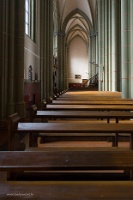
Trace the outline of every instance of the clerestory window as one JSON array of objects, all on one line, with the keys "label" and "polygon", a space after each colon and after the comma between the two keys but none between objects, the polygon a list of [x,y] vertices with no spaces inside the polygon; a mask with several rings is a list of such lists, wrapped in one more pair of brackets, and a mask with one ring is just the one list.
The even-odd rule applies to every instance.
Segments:
[{"label": "clerestory window", "polygon": [[36,4],[35,6],[36,0],[25,0],[25,31],[26,35],[28,35],[34,42],[35,40],[35,17],[36,13],[35,10]]}]

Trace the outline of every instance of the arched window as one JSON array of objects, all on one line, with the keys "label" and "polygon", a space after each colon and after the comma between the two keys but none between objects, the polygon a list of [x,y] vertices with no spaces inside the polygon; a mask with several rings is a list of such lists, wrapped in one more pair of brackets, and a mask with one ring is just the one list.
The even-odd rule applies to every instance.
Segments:
[{"label": "arched window", "polygon": [[36,5],[35,4],[35,0],[25,0],[25,31],[26,35],[28,35],[34,42],[35,40],[35,20],[36,12],[35,14],[36,8],[35,10]]}]

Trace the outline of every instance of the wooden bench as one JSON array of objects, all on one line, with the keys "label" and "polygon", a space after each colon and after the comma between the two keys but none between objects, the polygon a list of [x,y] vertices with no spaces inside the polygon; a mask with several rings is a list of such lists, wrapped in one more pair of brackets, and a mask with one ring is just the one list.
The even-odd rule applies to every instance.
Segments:
[{"label": "wooden bench", "polygon": [[[132,200],[133,196],[133,189],[132,191],[133,184],[132,180],[133,158],[133,151],[128,149],[108,148],[92,148],[88,149],[82,148],[74,149],[76,148],[69,148],[67,149],[63,148],[59,150],[52,150],[29,152],[7,152],[1,152],[0,165],[0,174],[4,172],[11,173],[9,172],[16,173],[15,179],[11,177],[7,180],[6,174],[4,179],[0,181],[0,199],[9,199],[28,198],[42,200],[45,196],[45,199],[56,200],[67,200],[71,199],[76,200],[94,199],[97,200],[102,199],[106,200],[108,199],[112,200],[117,199],[125,199]],[[120,173],[128,177],[124,180],[115,179],[115,180],[96,180],[78,180],[78,178],[74,180],[64,179],[60,181],[57,177],[49,180],[48,175],[56,172],[56,173],[65,171],[68,178],[71,173],[76,173],[81,174],[82,170],[87,176],[89,169],[91,174],[91,170],[95,171],[96,175],[102,171],[111,170],[110,174],[112,175],[114,170],[118,171],[118,175]],[[34,180],[34,173],[41,172],[47,175],[47,180],[43,179],[39,180]],[[27,178],[30,173],[32,177],[32,181]],[[127,176],[127,171],[131,172],[130,173],[130,177]],[[19,178],[21,173],[22,180]],[[98,173],[97,170],[101,170]],[[117,170],[123,170],[120,172]]]},{"label": "wooden bench", "polygon": [[[66,173],[71,174],[75,173],[79,174],[83,172],[87,174],[92,172],[97,174],[107,172],[112,174],[116,173],[118,174],[123,173],[127,178],[127,172],[130,172],[128,179],[132,179],[133,161],[133,151],[126,148],[106,147],[101,147],[87,148],[79,147],[75,148],[71,147],[66,148],[62,148],[55,149],[46,148],[48,149],[41,151],[5,151],[1,152],[0,165],[0,172],[4,171],[8,173],[12,172],[17,173],[18,171],[18,176],[10,177],[9,179],[15,180],[20,180],[19,175],[20,173],[25,175],[30,173],[39,172],[43,174],[60,173]],[[5,180],[9,178],[5,177]]]},{"label": "wooden bench", "polygon": [[87,200],[85,199],[94,200],[132,200],[133,198],[133,182],[131,181],[13,181],[7,182],[1,182],[0,185],[0,199],[6,199],[4,200],[11,199],[17,200],[20,198],[36,200],[41,200],[45,199],[54,200]]},{"label": "wooden bench", "polygon": [[[115,119],[116,123],[118,123],[120,119],[121,120],[128,119],[133,119],[133,112],[122,111],[109,111],[111,112],[105,111],[104,112],[98,111],[89,111],[89,112],[85,110],[86,111],[81,111],[73,110],[75,111],[67,110],[54,110],[56,111],[48,110],[37,110],[36,108],[36,115],[35,113],[33,117],[36,118],[41,118],[43,122],[44,119],[45,121],[45,122],[51,119],[74,119],[78,120],[85,119],[95,119],[95,123],[97,119],[106,119],[108,124],[109,122],[110,124],[110,119]],[[88,122],[89,124],[89,121]]]},{"label": "wooden bench", "polygon": [[94,98],[103,99],[101,98],[106,99],[121,99],[122,97],[121,93],[119,92],[113,92],[97,91],[78,91],[74,92],[67,92],[60,96],[59,99],[66,98],[72,98],[76,100],[76,98],[83,99],[81,100],[85,99],[89,99]]},{"label": "wooden bench", "polygon": [[[68,100],[70,99],[66,100],[60,100],[56,99],[58,100],[53,100],[52,103],[54,105],[59,105],[57,104],[64,105],[74,105],[72,104],[77,105],[133,105],[133,100],[127,100],[129,99],[125,100],[120,100],[122,99],[118,100],[112,100],[114,101],[110,100],[106,101],[107,100]],[[46,108],[46,105],[45,106]]]},{"label": "wooden bench", "polygon": [[63,96],[79,96],[77,95],[81,96],[79,95],[90,96],[104,96],[109,97],[107,96],[114,97],[120,97],[121,98],[122,97],[122,93],[117,91],[114,92],[110,91],[65,91],[67,92],[63,93]]},{"label": "wooden bench", "polygon": [[45,110],[82,110],[86,111],[84,110],[93,111],[133,111],[133,105],[73,105],[75,104],[69,105],[62,105],[58,104],[58,105],[51,104],[47,104]]},{"label": "wooden bench", "polygon": [[[130,133],[130,148],[133,149],[133,124],[129,124],[123,123],[122,124],[118,123],[113,124],[113,127],[111,123],[99,123],[101,124],[95,123],[92,125],[93,124],[84,123],[80,123],[80,121],[77,123],[72,123],[74,122],[68,123],[55,123],[51,122],[47,123],[43,123],[39,122],[40,123],[35,122],[31,123],[18,123],[17,131],[21,136],[21,133],[29,133],[30,135],[30,146],[33,146],[32,143],[35,145],[37,144],[37,140],[38,134],[41,136],[45,137],[46,136],[51,137],[60,136],[64,137],[65,136],[69,137],[74,136],[79,137],[77,136],[83,137],[88,135],[88,137],[90,133],[95,135],[95,134],[100,136],[101,132],[103,134],[110,134],[114,135],[115,133],[115,146],[118,146],[118,138],[119,134],[124,133],[129,135]],[[34,136],[33,138],[31,137]]]},{"label": "wooden bench", "polygon": [[17,114],[19,113],[15,113],[11,115],[8,118],[8,150],[12,150],[14,151],[16,150],[21,151],[25,149],[25,145],[23,141],[22,140],[24,136],[24,134],[20,135],[22,136],[18,135],[18,134],[16,130],[17,130],[18,122],[23,122],[24,120],[24,118],[22,118]]}]

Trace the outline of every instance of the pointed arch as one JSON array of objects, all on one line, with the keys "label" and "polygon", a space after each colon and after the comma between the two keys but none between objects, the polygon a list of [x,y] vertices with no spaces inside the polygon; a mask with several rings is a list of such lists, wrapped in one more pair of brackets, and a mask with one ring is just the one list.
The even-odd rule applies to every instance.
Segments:
[{"label": "pointed arch", "polygon": [[82,16],[86,21],[90,30],[94,29],[93,28],[93,27],[89,19],[85,13],[79,9],[76,9],[74,10],[68,14],[64,21],[63,25],[62,26],[62,31],[65,31],[65,28],[69,20],[76,14],[78,14]]}]

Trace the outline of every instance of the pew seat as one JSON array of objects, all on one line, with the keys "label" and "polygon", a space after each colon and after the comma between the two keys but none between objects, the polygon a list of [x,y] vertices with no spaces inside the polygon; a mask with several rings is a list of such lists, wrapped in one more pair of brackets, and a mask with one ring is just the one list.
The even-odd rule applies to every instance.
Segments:
[{"label": "pew seat", "polygon": [[94,200],[127,200],[132,200],[133,198],[133,182],[129,181],[31,181],[11,181],[9,182],[0,182],[0,199],[12,199],[17,200],[20,198],[36,200],[45,200],[43,199],[52,200],[87,200],[85,199]]}]

